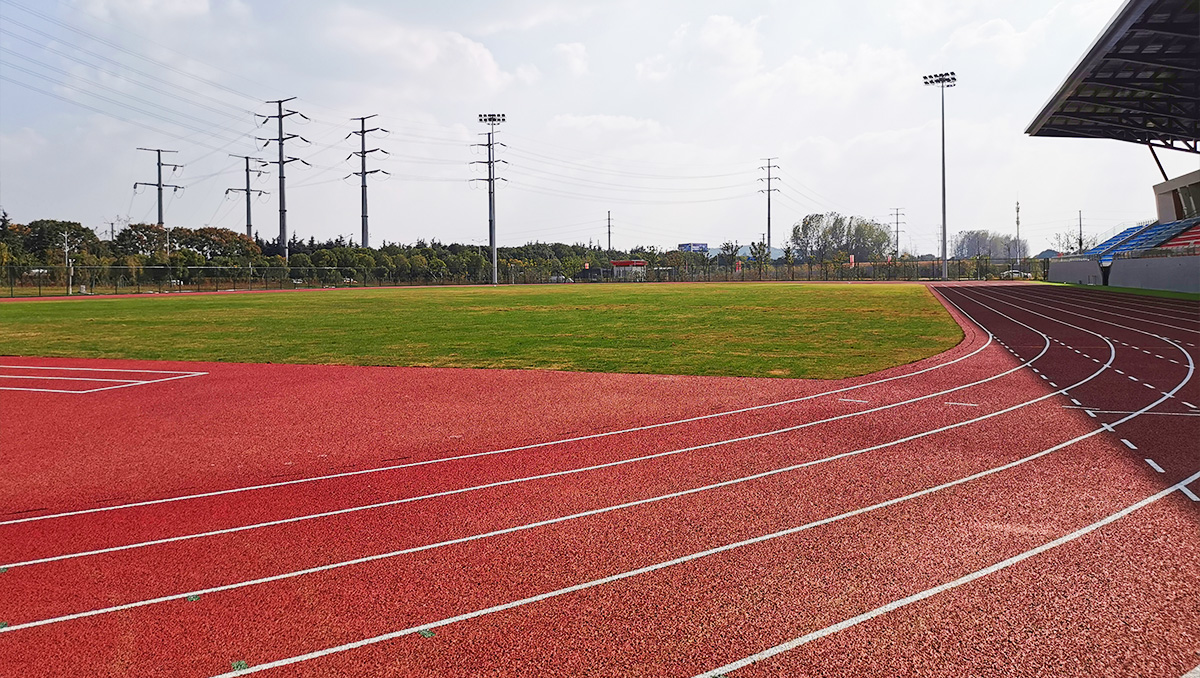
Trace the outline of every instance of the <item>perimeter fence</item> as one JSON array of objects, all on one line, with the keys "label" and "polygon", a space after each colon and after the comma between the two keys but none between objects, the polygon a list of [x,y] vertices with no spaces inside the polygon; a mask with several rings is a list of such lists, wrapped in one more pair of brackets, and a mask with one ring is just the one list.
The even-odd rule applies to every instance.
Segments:
[{"label": "perimeter fence", "polygon": [[[76,295],[153,294],[267,290],[482,284],[490,281],[490,271],[433,277],[402,274],[383,268],[371,270],[314,267],[126,266],[29,266],[0,266],[0,297],[38,297]],[[941,278],[941,261],[904,260],[891,262],[823,263],[786,265],[779,262],[759,267],[750,261],[734,267],[715,265],[684,267],[648,266],[637,282],[866,281],[932,280]],[[951,280],[1018,278],[1044,279],[1047,267],[1043,260],[1007,261],[973,260],[950,260],[948,269]],[[550,266],[532,267],[501,265],[500,281],[507,284],[600,283],[628,282],[614,280],[608,270],[580,271],[575,278],[563,275]]]}]

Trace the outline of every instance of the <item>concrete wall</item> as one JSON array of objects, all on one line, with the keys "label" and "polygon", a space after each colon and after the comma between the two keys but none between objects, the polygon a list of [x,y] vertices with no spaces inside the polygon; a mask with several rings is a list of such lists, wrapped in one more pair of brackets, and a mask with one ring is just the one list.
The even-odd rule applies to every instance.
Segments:
[{"label": "concrete wall", "polygon": [[[1200,256],[1170,257],[1130,259],[1118,259],[1113,262],[1109,282],[1112,286],[1200,293]],[[1052,277],[1054,269],[1052,264],[1051,271]]]},{"label": "concrete wall", "polygon": [[1093,260],[1071,261],[1059,261],[1051,258],[1048,279],[1053,282],[1060,282],[1082,284],[1103,285],[1103,280],[1099,264]]}]

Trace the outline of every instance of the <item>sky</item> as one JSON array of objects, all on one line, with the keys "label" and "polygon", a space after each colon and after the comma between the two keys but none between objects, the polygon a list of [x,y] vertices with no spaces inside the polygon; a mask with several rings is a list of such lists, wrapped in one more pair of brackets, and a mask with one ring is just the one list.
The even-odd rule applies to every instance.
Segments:
[{"label": "sky", "polygon": [[[369,181],[370,245],[421,240],[486,244],[488,236],[487,188],[479,113],[505,113],[497,132],[496,224],[500,246],[537,241],[607,245],[610,211],[612,247],[760,241],[769,220],[764,166],[772,168],[771,239],[777,248],[805,214],[832,211],[893,223],[900,208],[900,246],[914,253],[938,252],[941,229],[941,105],[939,89],[922,85],[922,75],[955,71],[959,85],[945,91],[947,232],[981,229],[1012,233],[1019,200],[1022,236],[1036,253],[1057,233],[1077,229],[1080,210],[1085,233],[1099,235],[1155,216],[1152,187],[1163,180],[1147,148],[1117,141],[1031,138],[1024,131],[1120,6],[1122,0],[864,0],[854,3],[774,0],[538,1],[119,0],[0,0],[0,205],[17,223],[46,218],[76,221],[104,233],[125,223],[156,222],[156,193],[133,184],[156,181],[155,155],[137,148],[175,149],[163,161],[183,166],[163,178],[185,190],[165,192],[167,226],[246,228],[244,195],[225,191],[245,186],[242,154],[274,160],[278,148],[255,140],[276,135],[271,100],[293,97],[285,123],[286,155],[306,161],[286,164],[288,229],[299,237],[360,239],[361,201],[354,117],[373,115],[368,157]],[[277,166],[254,178],[253,230],[271,240],[279,230]],[[1171,177],[1200,168],[1197,155],[1159,151]]]}]

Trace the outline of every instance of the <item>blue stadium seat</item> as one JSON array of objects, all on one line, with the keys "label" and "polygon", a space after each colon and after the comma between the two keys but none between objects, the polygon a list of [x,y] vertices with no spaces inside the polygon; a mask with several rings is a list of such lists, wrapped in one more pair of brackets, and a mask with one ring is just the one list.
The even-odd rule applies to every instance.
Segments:
[{"label": "blue stadium seat", "polygon": [[1149,227],[1126,240],[1102,256],[1100,261],[1102,265],[1110,263],[1115,256],[1123,253],[1154,248],[1166,242],[1177,235],[1200,222],[1200,217],[1163,224],[1156,224]]},{"label": "blue stadium seat", "polygon": [[[1150,227],[1149,225],[1137,225],[1129,228],[1088,250],[1081,254],[1082,256],[1093,257],[1104,255],[1114,248]],[[1102,263],[1106,263],[1104,258],[1100,258]],[[1111,262],[1111,256],[1106,259]]]}]

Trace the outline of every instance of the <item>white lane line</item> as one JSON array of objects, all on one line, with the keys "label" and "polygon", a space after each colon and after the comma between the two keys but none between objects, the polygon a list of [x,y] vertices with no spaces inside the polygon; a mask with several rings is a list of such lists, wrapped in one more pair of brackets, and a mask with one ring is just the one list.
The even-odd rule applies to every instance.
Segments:
[{"label": "white lane line", "polygon": [[1173,359],[1169,359],[1170,362],[1174,364],[1180,364],[1177,360]]},{"label": "white lane line", "polygon": [[[1143,416],[1170,416],[1193,417],[1200,417],[1200,412],[1193,413],[1183,412],[1145,412]],[[1131,412],[1127,410],[1088,410],[1086,411],[1102,414],[1130,414]],[[1062,406],[1066,409],[1087,409],[1083,407]]]},{"label": "white lane line", "polygon": [[1085,410],[1089,417],[1093,418],[1097,418],[1096,414],[1094,411],[1090,410]]},{"label": "white lane line", "polygon": [[1128,375],[1128,377],[1131,381],[1138,382],[1139,380],[1138,378],[1132,375]]},{"label": "white lane line", "polygon": [[1161,355],[1157,355],[1156,353],[1155,357],[1159,359],[1165,359],[1165,357]]},{"label": "white lane line", "polygon": [[1154,386],[1148,383],[1144,382],[1143,381],[1143,385],[1148,388],[1153,389],[1154,389]]},{"label": "white lane line", "polygon": [[857,399],[839,398],[839,401],[846,402],[861,403],[865,404],[870,401]]},{"label": "white lane line", "polygon": [[[594,515],[629,506],[633,506],[710,489],[707,485],[703,488],[694,488],[662,497],[633,502],[615,507],[609,507],[523,526],[519,526],[481,535],[474,535],[442,543],[421,546],[399,551],[376,555],[258,579],[129,603],[1,628],[0,633],[26,628],[115,612],[200,595],[282,580],[317,572],[321,572],[394,557],[405,554],[512,532],[555,523],[585,515]],[[805,463],[761,473],[754,476],[718,483],[713,486],[726,486],[822,463],[900,444],[984,420],[1051,398],[1056,394],[1048,394],[1023,403],[978,417],[875,446]],[[1104,372],[1110,365],[1106,365],[1075,385],[1081,385],[1090,381]],[[1031,327],[994,309],[989,310],[1037,332]],[[1075,442],[1069,441],[1034,456],[1045,454]],[[1192,369],[1188,374],[1177,388],[1181,388],[1191,377]],[[125,550],[139,545],[129,545],[108,550]],[[1100,432],[1098,430],[1075,439],[1080,440]],[[1111,348],[1110,362],[1116,358],[1115,348]],[[956,303],[946,300],[970,318]],[[1041,354],[1049,349],[1048,339]],[[68,555],[54,559],[70,558],[77,555]],[[170,538],[180,542],[183,538]],[[1150,410],[1156,403],[1145,408]]]},{"label": "white lane line", "polygon": [[1101,426],[1105,429],[1112,433],[1115,433],[1115,428],[1111,425],[1107,423],[1102,423]]},{"label": "white lane line", "polygon": [[1091,358],[1093,362],[1097,362],[1097,363],[1101,362],[1099,360],[1095,358]]},{"label": "white lane line", "polygon": [[1114,368],[1114,371],[1118,374],[1123,375],[1127,374],[1125,372],[1117,368]]},{"label": "white lane line", "polygon": [[1128,439],[1122,438],[1121,441],[1125,446],[1132,450],[1137,450],[1138,448],[1130,441]]},{"label": "white lane line", "polygon": [[1078,406],[1082,406],[1081,402],[1076,399],[1072,398],[1071,397],[1071,401],[1074,405]]},{"label": "white lane line", "polygon": [[[1022,368],[1017,367],[975,383],[961,386],[942,392],[918,397],[911,400],[797,425],[787,428],[684,448],[590,466],[507,480],[384,502],[204,532],[53,556],[21,562],[5,564],[0,567],[19,567],[103,554],[244,531],[376,509],[440,497],[609,468],[734,443],[747,441],[796,430],[820,424],[872,413],[934,397],[993,380]],[[1006,409],[897,442],[902,442],[975,422],[1052,397],[1056,394],[1049,394]],[[876,447],[814,461],[783,469],[789,471],[877,449]],[[1075,385],[1082,385],[1102,374],[1109,365],[1105,366]],[[1035,361],[1047,352],[1050,346],[1048,339]],[[992,311],[1007,318],[1002,312]]]},{"label": "white lane line", "polygon": [[1032,371],[1035,373],[1039,373],[1040,375],[1040,371],[1036,368],[1032,368]]},{"label": "white lane line", "polygon": [[[1195,495],[1188,487],[1184,486],[1180,488],[1180,491],[1192,501],[1195,502],[1200,502],[1200,496]],[[1197,676],[1200,676],[1200,667],[1198,667],[1197,672]]]},{"label": "white lane line", "polygon": [[1182,404],[1192,409],[1200,409],[1200,408],[1198,408],[1194,405],[1186,401],[1181,401]]},{"label": "white lane line", "polygon": [[[919,375],[949,366],[978,355],[995,341],[995,337],[975,319],[963,312],[978,327],[987,335],[987,341],[972,352],[950,361],[913,372],[801,397],[770,403],[653,424],[509,448],[401,464],[235,488],[101,507],[62,512],[0,522],[0,526],[153,505],[226,495],[389,471],[540,448],[649,430],[788,405]],[[90,393],[95,391],[52,391],[67,393]],[[202,376],[208,373],[196,372],[184,376]],[[94,368],[71,368],[82,370]]]},{"label": "white lane line", "polygon": [[945,405],[955,406],[974,407],[978,407],[978,404],[971,403],[953,402],[946,402]]},{"label": "white lane line", "polygon": [[[987,576],[1084,536],[1115,522],[1159,500],[1199,477],[1199,472],[1185,481],[1159,492],[1098,521],[1052,541],[956,579],[886,604],[864,613],[793,639],[726,665],[698,674],[694,678],[710,678],[746,667],[808,643],[836,633]],[[237,674],[223,674],[230,677]]]},{"label": "white lane line", "polygon": [[1058,386],[1055,382],[1051,381],[1050,380],[1049,385],[1055,388],[1058,388]]},{"label": "white lane line", "polygon": [[1038,376],[1045,380],[1048,380],[1048,377],[1044,374],[1039,374]]},{"label": "white lane line", "polygon": [[1154,469],[1157,473],[1165,473],[1165,470],[1152,459],[1146,457],[1145,462]]}]

